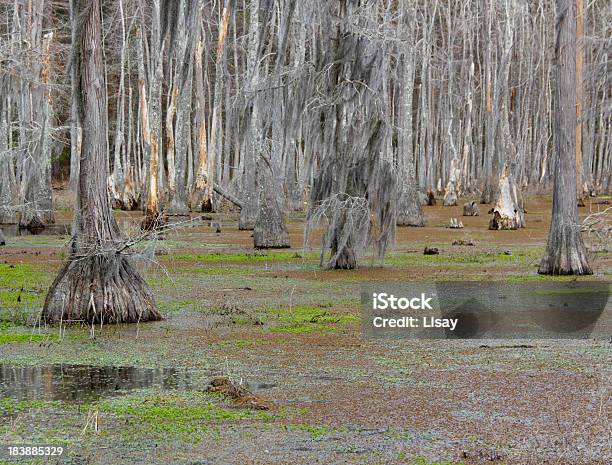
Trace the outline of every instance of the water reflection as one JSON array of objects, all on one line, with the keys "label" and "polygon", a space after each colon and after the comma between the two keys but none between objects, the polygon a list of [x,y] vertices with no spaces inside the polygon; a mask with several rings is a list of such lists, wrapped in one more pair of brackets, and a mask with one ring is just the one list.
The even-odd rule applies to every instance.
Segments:
[{"label": "water reflection", "polygon": [[192,385],[191,375],[186,369],[167,368],[159,369],[130,367],[74,365],[61,365],[14,367],[0,364],[0,397],[10,397],[20,400],[61,400],[77,402],[94,400],[100,397],[119,395],[131,390],[159,386],[165,389],[191,389]]},{"label": "water reflection", "polygon": [[71,224],[55,224],[49,225],[43,228],[29,229],[21,228],[16,224],[1,224],[0,228],[8,238],[9,237],[39,235],[62,236],[71,234]]},{"label": "water reflection", "polygon": [[[72,222],[59,222],[48,225],[43,228],[22,228],[17,224],[0,224],[0,228],[6,237],[29,236],[33,235],[54,236],[70,236],[71,234]],[[128,231],[139,224],[138,220],[129,218],[130,219],[117,219],[117,223],[122,231]]]}]

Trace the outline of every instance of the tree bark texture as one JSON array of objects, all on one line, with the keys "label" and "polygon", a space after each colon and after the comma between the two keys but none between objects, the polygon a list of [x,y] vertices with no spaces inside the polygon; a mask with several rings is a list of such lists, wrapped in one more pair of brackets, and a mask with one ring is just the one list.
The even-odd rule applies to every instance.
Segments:
[{"label": "tree bark texture", "polygon": [[114,323],[147,321],[160,319],[151,290],[133,266],[127,256],[121,253],[123,248],[119,228],[112,214],[106,184],[108,176],[108,160],[105,111],[106,103],[101,43],[102,39],[100,0],[76,0],[74,6],[77,25],[72,60],[76,75],[74,97],[83,132],[83,142],[78,187],[75,224],[71,255],[57,276],[48,293],[43,310],[45,320],[52,322],[84,321],[88,323]]},{"label": "tree bark texture", "polygon": [[556,61],[555,118],[555,154],[552,220],[545,253],[537,272],[541,274],[564,275],[579,275],[592,274],[581,232],[581,224],[579,220],[576,198],[577,187],[576,158],[576,11],[575,0],[557,0],[557,24],[555,54]]}]

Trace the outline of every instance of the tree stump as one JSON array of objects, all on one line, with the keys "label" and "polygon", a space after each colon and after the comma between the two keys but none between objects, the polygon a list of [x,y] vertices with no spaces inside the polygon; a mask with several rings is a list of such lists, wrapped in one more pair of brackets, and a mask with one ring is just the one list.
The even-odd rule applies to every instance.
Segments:
[{"label": "tree stump", "polygon": [[479,209],[477,203],[473,201],[471,202],[464,203],[463,210],[463,216],[479,216]]},{"label": "tree stump", "polygon": [[493,215],[489,223],[489,230],[513,230],[525,227],[524,213],[521,195],[507,165],[506,165],[499,180],[499,194],[494,207],[488,212]]},{"label": "tree stump", "polygon": [[427,191],[427,205],[430,206],[434,206],[436,205],[436,201],[435,194],[431,189]]},{"label": "tree stump", "polygon": [[446,187],[444,195],[443,205],[446,206],[456,206],[457,204],[457,200],[458,200],[456,192],[454,183],[450,180]]},{"label": "tree stump", "polygon": [[418,192],[414,187],[410,187],[401,192],[400,194],[396,224],[398,226],[422,227],[425,226],[425,220],[421,206],[421,197],[422,193]]},{"label": "tree stump", "polygon": [[257,249],[283,248],[289,248],[290,246],[288,230],[279,207],[278,203],[271,190],[265,190],[268,192],[262,193],[262,200],[259,206],[259,211],[256,220],[253,234],[254,242],[254,247]]}]

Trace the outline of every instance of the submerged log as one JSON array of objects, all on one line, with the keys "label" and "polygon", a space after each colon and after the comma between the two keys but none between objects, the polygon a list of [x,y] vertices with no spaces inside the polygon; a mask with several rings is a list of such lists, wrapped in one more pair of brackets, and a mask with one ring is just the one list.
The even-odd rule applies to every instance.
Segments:
[{"label": "submerged log", "polygon": [[524,213],[521,194],[511,174],[508,166],[506,165],[499,180],[499,195],[493,208],[488,212],[493,215],[489,223],[489,230],[512,230],[525,227]]},{"label": "submerged log", "polygon": [[257,396],[244,387],[233,383],[227,376],[220,376],[213,379],[207,387],[207,391],[220,394],[230,399],[238,406],[244,408],[248,408],[258,410],[268,410],[272,407],[272,403]]}]

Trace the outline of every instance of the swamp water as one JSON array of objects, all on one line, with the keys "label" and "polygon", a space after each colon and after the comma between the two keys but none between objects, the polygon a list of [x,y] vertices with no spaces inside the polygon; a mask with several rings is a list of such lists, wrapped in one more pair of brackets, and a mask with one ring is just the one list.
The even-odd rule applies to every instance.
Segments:
[{"label": "swamp water", "polygon": [[193,389],[193,378],[191,373],[185,369],[169,368],[162,369],[129,367],[76,365],[59,365],[15,367],[0,364],[0,398],[9,397],[18,400],[54,400],[78,402],[85,402],[95,400],[99,398],[124,394],[132,390],[153,387],[161,387],[165,389]]}]

